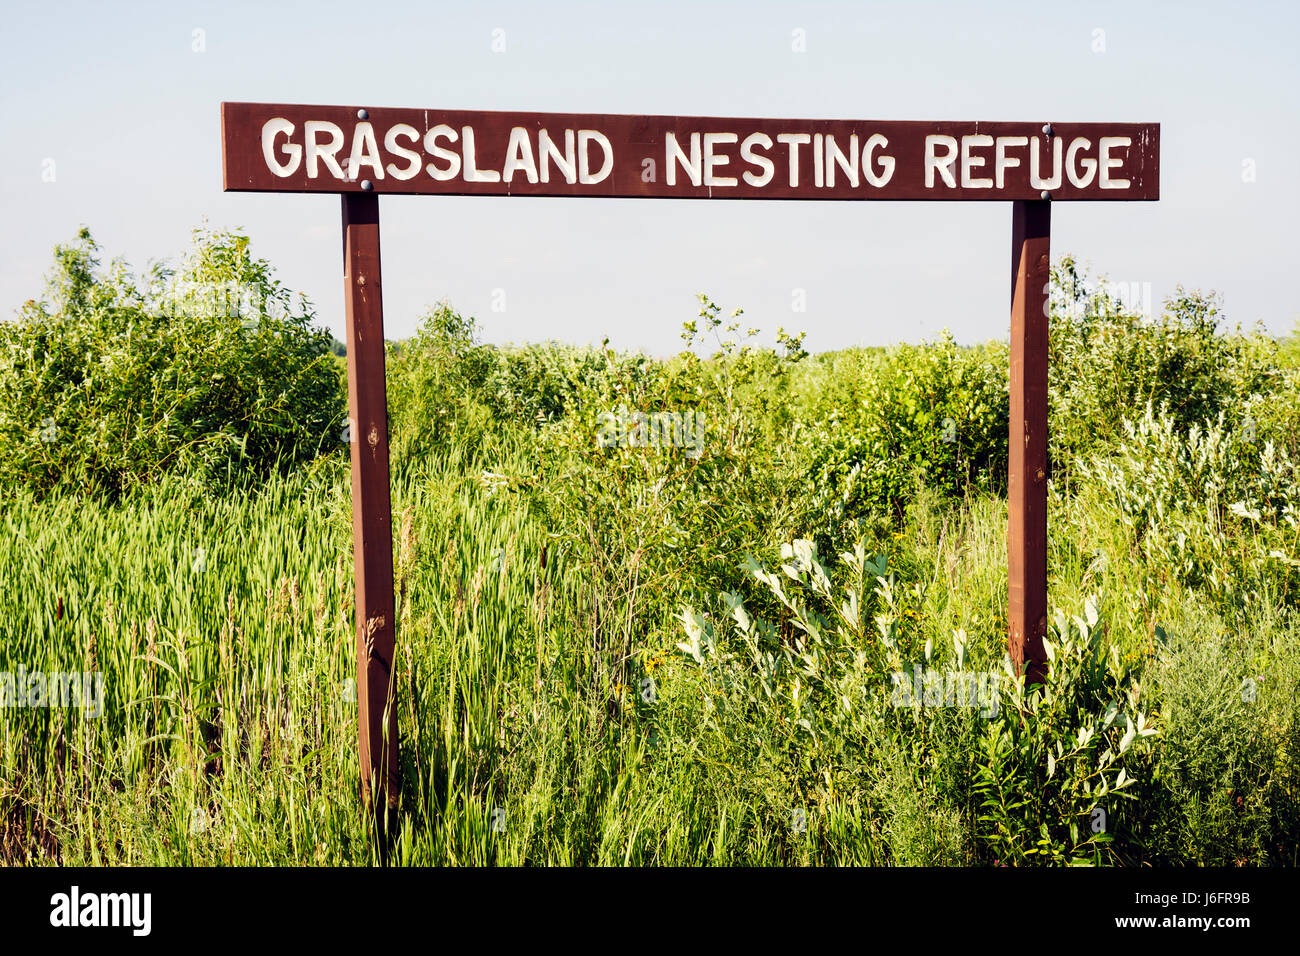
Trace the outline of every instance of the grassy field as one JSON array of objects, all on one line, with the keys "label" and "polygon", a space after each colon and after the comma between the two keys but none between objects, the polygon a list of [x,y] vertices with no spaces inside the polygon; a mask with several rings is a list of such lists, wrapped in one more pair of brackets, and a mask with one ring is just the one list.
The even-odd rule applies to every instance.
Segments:
[{"label": "grassy field", "polygon": [[[1053,346],[1053,478],[1049,504],[1050,680],[1032,693],[1011,679],[1006,654],[1006,345],[962,347],[945,338],[917,346],[808,355],[797,338],[759,349],[707,299],[673,359],[551,345],[506,350],[476,344],[472,324],[444,307],[390,354],[397,646],[394,686],[402,759],[400,863],[610,865],[1295,864],[1300,840],[1300,480],[1294,468],[1300,415],[1293,345],[1222,327],[1205,297],[1175,299],[1160,320],[1127,315],[1106,297],[1058,280]],[[99,717],[72,706],[6,707],[0,732],[0,861],[7,863],[357,865],[373,860],[357,804],[350,505],[346,450],[339,442],[335,359],[318,342],[234,320],[216,330],[233,349],[186,373],[124,365],[108,399],[66,368],[78,354],[109,354],[125,299],[112,308],[65,300],[13,327],[0,377],[3,495],[0,500],[0,674],[100,673],[105,692]],[[245,368],[293,363],[308,369],[267,405],[264,376],[243,393],[229,383]],[[291,459],[273,439],[314,419]],[[706,422],[697,447],[682,424],[686,411]],[[82,343],[62,357],[48,342],[77,332]],[[257,441],[278,456],[264,468],[253,459]]]}]

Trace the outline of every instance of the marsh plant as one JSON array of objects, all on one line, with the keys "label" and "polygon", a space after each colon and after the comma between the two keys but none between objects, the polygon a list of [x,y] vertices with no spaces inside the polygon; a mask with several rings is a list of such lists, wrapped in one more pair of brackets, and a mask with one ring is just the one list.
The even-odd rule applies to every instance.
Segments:
[{"label": "marsh plant", "polygon": [[[1300,484],[1300,344],[1226,326],[1215,297],[1182,290],[1152,314],[1136,313],[1063,260],[1053,281],[1048,666],[1043,684],[1026,688],[1006,658],[1006,343],[959,344],[950,336],[907,346],[809,354],[802,335],[778,330],[770,342],[704,295],[683,331],[683,351],[664,359],[602,346],[483,344],[477,323],[443,303],[428,311],[414,337],[388,344],[397,651],[392,681],[401,742],[401,863],[450,865],[1300,864]],[[78,707],[10,706],[0,709],[0,863],[354,865],[374,859],[358,810],[351,511],[341,365],[332,340],[240,235],[200,231],[190,253],[158,273],[261,289],[283,306],[191,304],[168,318],[146,302],[153,273],[138,279],[83,234],[57,250],[49,288],[0,333],[0,674],[102,675],[102,714],[92,721]],[[660,444],[600,443],[601,414],[627,409],[659,423]],[[669,417],[690,412],[707,425],[699,455]]]}]

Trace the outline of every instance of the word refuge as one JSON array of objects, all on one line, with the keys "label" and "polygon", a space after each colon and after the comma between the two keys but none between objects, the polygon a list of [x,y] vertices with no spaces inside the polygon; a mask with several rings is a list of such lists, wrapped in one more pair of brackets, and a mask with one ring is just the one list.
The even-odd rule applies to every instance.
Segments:
[{"label": "word refuge", "polygon": [[384,110],[356,110],[226,104],[227,189],[420,192],[739,198],[1151,198],[1158,187],[1157,126],[1125,124],[901,123],[702,119]]}]

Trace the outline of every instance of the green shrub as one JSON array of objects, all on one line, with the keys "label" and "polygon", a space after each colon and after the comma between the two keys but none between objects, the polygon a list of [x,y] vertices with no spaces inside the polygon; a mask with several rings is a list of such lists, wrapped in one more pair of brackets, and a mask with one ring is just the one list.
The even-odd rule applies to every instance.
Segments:
[{"label": "green shrub", "polygon": [[940,341],[918,346],[906,345],[879,352],[856,353],[858,361],[836,370],[839,377],[849,376],[856,381],[838,392],[850,402],[814,401],[804,414],[793,443],[803,449],[800,502],[804,526],[814,531],[817,540],[831,547],[841,547],[863,531],[872,516],[890,520],[902,514],[917,485],[923,485],[946,499],[959,499],[969,490],[998,491],[1005,488],[1009,418],[1007,348],[1001,344],[962,349],[946,331]]},{"label": "green shrub", "polygon": [[389,346],[387,375],[394,462],[403,467],[423,461],[454,438],[491,445],[495,438],[506,434],[527,440],[544,424],[556,422],[577,409],[585,394],[605,390],[615,382],[642,383],[654,375],[659,363],[642,355],[617,355],[611,350],[569,346],[557,343],[498,347],[478,343],[475,321],[442,304],[426,313],[412,338]]},{"label": "green shrub", "polygon": [[119,260],[101,271],[97,246],[85,228],[74,243],[57,247],[45,300],[27,302],[14,322],[0,323],[0,487],[27,486],[44,495],[58,489],[114,494],[165,473],[183,473],[206,485],[248,473],[261,475],[338,447],[344,412],[343,389],[328,333],[313,328],[311,308],[276,281],[269,263],[251,258],[245,236],[199,229],[178,274],[157,266],[143,285]]},{"label": "green shrub", "polygon": [[455,438],[474,445],[489,431],[490,410],[481,402],[479,392],[492,360],[491,350],[476,343],[474,322],[442,304],[427,312],[411,339],[387,345],[386,374],[393,470],[400,471],[426,460],[435,451]]},{"label": "green shrub", "polygon": [[1123,304],[1104,284],[1092,286],[1071,257],[1064,257],[1052,272],[1052,305],[1049,358],[1050,452],[1055,474],[1066,477],[1078,461],[1122,438],[1122,421],[1149,405],[1168,415],[1179,432],[1224,414],[1230,424],[1246,421],[1252,401],[1277,388],[1280,372],[1275,363],[1277,344],[1263,336],[1220,332],[1219,297],[1178,289],[1159,316],[1149,318]]},{"label": "green shrub", "polygon": [[1129,561],[1148,594],[1160,591],[1176,581],[1209,597],[1219,608],[1231,614],[1249,614],[1256,606],[1295,606],[1300,595],[1300,472],[1286,451],[1239,428],[1229,428],[1221,414],[1218,420],[1191,425],[1183,431],[1170,413],[1156,415],[1149,405],[1141,419],[1122,419],[1122,431],[1108,450],[1079,465],[1079,492],[1111,514],[1123,531]]},{"label": "green shrub", "polygon": [[[1136,674],[1107,641],[1096,604],[1089,600],[1081,617],[1058,614],[1048,639],[1049,667],[1045,685],[1029,690],[1011,674],[1009,657],[991,655],[960,630],[953,635],[951,651],[939,647],[903,614],[885,556],[868,556],[861,546],[840,556],[842,569],[827,568],[808,539],[782,546],[780,571],[769,571],[752,558],[746,565],[776,611],[761,617],[751,609],[759,604],[729,591],[702,611],[687,607],[680,615],[686,639],[677,647],[699,671],[700,746],[712,764],[736,774],[760,774],[781,795],[771,803],[815,807],[823,817],[838,803],[869,800],[886,820],[885,833],[897,862],[955,862],[969,839],[984,862],[1041,863],[1116,862],[1111,833],[1093,811],[1113,813],[1135,784],[1133,762],[1155,734]],[[914,792],[899,796],[898,782],[907,780]]]}]

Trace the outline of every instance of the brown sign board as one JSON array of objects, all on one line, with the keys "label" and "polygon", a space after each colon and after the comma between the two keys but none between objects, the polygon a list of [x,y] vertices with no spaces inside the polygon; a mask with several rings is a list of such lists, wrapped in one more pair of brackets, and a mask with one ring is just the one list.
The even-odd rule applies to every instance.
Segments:
[{"label": "brown sign board", "polygon": [[950,200],[1155,200],[1159,198],[1159,124],[1149,123],[966,122],[752,119],[222,103],[224,189],[230,191],[469,195],[577,196],[700,199]]}]

